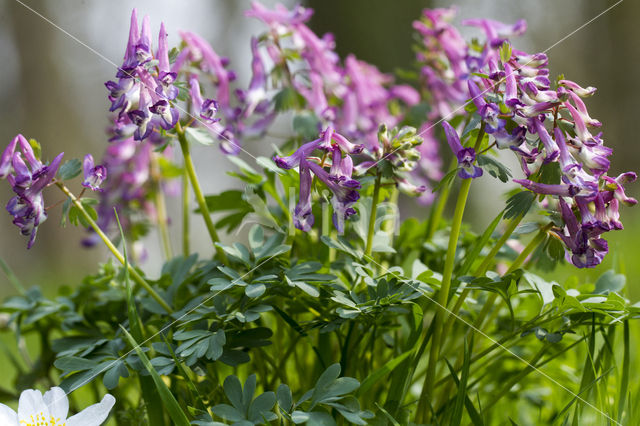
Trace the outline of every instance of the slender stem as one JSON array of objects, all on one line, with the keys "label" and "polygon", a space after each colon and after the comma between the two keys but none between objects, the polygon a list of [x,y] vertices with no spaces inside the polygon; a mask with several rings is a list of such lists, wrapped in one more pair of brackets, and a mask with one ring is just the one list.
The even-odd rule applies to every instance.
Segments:
[{"label": "slender stem", "polygon": [[[476,270],[473,276],[477,277],[484,276],[494,258],[510,237],[521,221],[524,216],[521,215],[511,220],[510,220],[503,234],[483,260],[480,266]],[[455,316],[452,315],[458,313],[467,297],[471,289],[465,288],[462,292],[451,310],[452,314],[448,320],[444,330],[444,335],[448,335],[449,332],[455,321]]]},{"label": "slender stem", "polygon": [[152,177],[155,188],[155,197],[154,201],[156,209],[158,226],[163,248],[165,259],[168,260],[173,257],[173,252],[168,227],[168,223],[166,205],[164,194],[160,180],[160,173],[157,159],[157,155],[154,155],[152,162]]},{"label": "slender stem", "polygon": [[437,299],[438,309],[434,319],[436,323],[432,339],[426,378],[423,386],[418,408],[418,415],[423,415],[422,420],[418,423],[423,423],[427,420],[428,412],[428,403],[431,399],[432,395],[432,385],[435,379],[436,366],[439,356],[442,334],[442,325],[447,312],[443,309],[447,307],[448,301],[455,256],[461,225],[463,215],[471,184],[472,179],[470,178],[462,181],[451,227],[449,242],[445,262],[441,287],[439,291]]},{"label": "slender stem", "polygon": [[[383,225],[383,230],[385,230],[389,236],[389,245],[393,247],[393,240],[397,224],[400,219],[399,216],[399,211],[393,211],[391,219],[385,221]],[[398,206],[399,193],[398,189],[394,187],[392,190],[389,201],[390,204],[394,206]]]},{"label": "slender stem", "polygon": [[66,196],[68,196],[71,201],[77,209],[78,209],[85,219],[118,261],[124,266],[126,264],[129,272],[133,279],[147,291],[153,299],[165,309],[168,313],[172,313],[173,311],[167,303],[135,269],[131,265],[126,262],[124,257],[117,248],[96,223],[91,216],[87,213],[82,204],[68,188],[61,182],[56,182],[56,184]]},{"label": "slender stem", "polygon": [[[433,385],[435,384],[436,366],[439,357],[442,335],[442,327],[447,316],[447,312],[446,308],[449,300],[449,294],[453,271],[458,240],[461,228],[463,216],[471,185],[473,178],[463,179],[461,184],[452,221],[441,286],[437,298],[438,309],[434,317],[435,325],[434,332],[431,344],[427,372],[418,405],[417,415],[422,417],[420,423],[427,423],[430,414],[429,405],[432,398]],[[475,144],[474,149],[477,150],[481,144],[484,134],[484,123],[483,123],[478,134]]]},{"label": "slender stem", "polygon": [[182,246],[183,256],[187,258],[190,254],[190,202],[189,198],[190,194],[189,183],[189,178],[185,167],[185,172],[182,178]]},{"label": "slender stem", "polygon": [[375,225],[377,213],[377,206],[379,202],[379,197],[381,182],[381,175],[380,171],[377,171],[371,208],[367,238],[367,241],[365,251],[365,257],[370,257],[372,253],[373,239],[375,232]]},{"label": "slender stem", "polygon": [[[506,274],[510,273],[521,267],[534,250],[544,241],[547,235],[547,231],[554,225],[550,223],[540,229],[539,233],[531,240],[510,266],[507,271]],[[481,328],[485,318],[491,309],[497,299],[498,295],[497,293],[493,293],[487,300],[482,310],[474,323],[477,328]]]},{"label": "slender stem", "polygon": [[508,394],[510,389],[516,384],[518,383],[525,377],[536,369],[535,365],[545,353],[549,346],[548,344],[544,344],[541,348],[528,363],[529,365],[507,382],[500,391],[494,393],[494,397],[489,401],[483,405],[483,411],[487,412],[490,409],[503,397]]},{"label": "slender stem", "polygon": [[0,269],[2,269],[5,275],[14,288],[18,293],[22,295],[26,294],[26,290],[18,278],[11,269],[1,257],[0,259]]},{"label": "slender stem", "polygon": [[[451,185],[445,185],[440,191],[437,203],[433,207],[429,218],[428,231],[426,237],[427,241],[431,240],[439,224],[442,217],[443,212],[446,206],[450,193],[451,189]],[[457,161],[454,157],[448,171],[454,170],[457,166]]]},{"label": "slender stem", "polygon": [[228,263],[227,257],[222,248],[215,244],[221,241],[220,240],[211,217],[206,201],[201,189],[191,156],[187,139],[184,131],[179,123],[177,123],[176,128],[177,133],[184,159],[185,168],[188,174],[191,185],[193,190],[206,226],[212,241],[213,242],[218,256],[223,263]]}]

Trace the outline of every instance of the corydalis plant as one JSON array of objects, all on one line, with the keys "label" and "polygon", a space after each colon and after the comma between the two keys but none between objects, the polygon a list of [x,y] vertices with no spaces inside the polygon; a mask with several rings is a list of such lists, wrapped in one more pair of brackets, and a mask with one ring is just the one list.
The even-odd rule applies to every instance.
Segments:
[{"label": "corydalis plant", "polygon": [[[109,144],[100,166],[89,156],[60,165],[61,155],[47,165],[40,159],[38,145],[18,135],[0,157],[0,176],[8,178],[17,196],[8,203],[16,225],[32,239],[46,215],[41,190],[53,184],[64,193],[63,221],[93,230],[87,242],[102,241],[121,265],[109,261],[75,290],[49,300],[37,290],[22,290],[1,308],[16,335],[36,334],[42,350],[39,362],[30,363],[29,351],[20,350],[28,370],[16,384],[22,388],[58,379],[67,393],[87,384],[118,395],[118,424],[138,424],[144,416],[149,424],[218,424],[219,419],[240,424],[280,422],[334,425],[343,418],[353,424],[431,424],[488,423],[509,410],[554,423],[580,397],[576,420],[590,403],[589,388],[610,380],[624,389],[629,373],[629,329],[625,326],[625,355],[617,378],[604,368],[608,362],[616,369],[615,326],[639,315],[640,311],[620,294],[622,277],[609,270],[594,284],[568,290],[533,273],[544,259],[566,257],[576,266],[596,266],[608,250],[602,233],[620,228],[619,203],[635,204],[623,188],[636,174],[608,177],[610,154],[582,99],[596,91],[562,78],[552,83],[545,54],[531,55],[511,47],[509,38],[524,32],[524,22],[508,25],[488,20],[467,20],[485,36],[467,43],[450,22],[454,13],[448,9],[427,10],[415,26],[422,44],[417,50],[420,69],[413,89],[352,56],[338,58],[331,35],[319,37],[306,26],[312,11],[301,7],[268,9],[255,2],[246,15],[262,20],[269,29],[250,41],[251,77],[246,87],[239,85],[228,61],[197,33],[180,32],[180,45],[170,50],[163,23],[154,49],[148,17],[140,27],[134,10],[122,67],[108,85],[112,116]],[[479,237],[463,224],[466,202],[476,178],[487,174],[522,186]],[[207,196],[200,186],[191,151],[194,144],[210,146],[216,142],[238,170],[230,173],[244,182],[245,188]],[[548,386],[549,376],[529,375],[547,363],[571,361],[587,345],[582,386],[573,393],[574,369],[557,368],[566,398],[522,398],[524,388]],[[428,185],[441,176],[438,145],[447,143],[453,160],[430,214],[423,208],[415,219],[385,213],[398,210],[400,192],[429,198]],[[118,244],[135,246],[153,224],[159,229],[166,262],[154,281],[148,281],[134,265],[142,258],[138,250],[120,251]],[[293,126],[276,148],[278,155],[248,164],[236,155],[250,139],[260,139],[280,113]],[[182,257],[174,254],[165,195],[176,194],[176,178],[181,178]],[[216,252],[199,257],[189,245],[193,197]],[[492,154],[501,149],[516,154],[525,179],[516,179]],[[326,216],[316,225],[314,215],[324,197],[330,198],[335,232]],[[537,198],[545,218],[518,226]],[[452,216],[443,220],[449,193],[457,195]],[[34,410],[40,422],[50,408],[44,400]],[[72,191],[70,179],[83,174],[79,196]],[[109,398],[93,421],[103,420],[113,401]],[[219,241],[218,229],[226,228],[233,244]],[[618,403],[619,419],[629,415],[623,400]],[[609,381],[593,392],[596,397],[613,386]],[[242,228],[253,222],[245,242]],[[304,232],[282,229],[287,222]],[[527,362],[519,371],[513,357]],[[0,405],[0,415],[16,417]],[[460,181],[455,194],[447,184]]]},{"label": "corydalis plant", "polygon": [[[437,9],[424,12],[424,18],[413,25],[423,38],[423,48],[417,56],[423,62],[422,73],[425,85],[437,107],[430,113],[432,118],[465,115],[480,122],[482,131],[489,135],[489,148],[508,149],[515,153],[526,178],[512,180],[537,194],[550,197],[546,207],[564,219],[553,231],[565,243],[567,260],[579,267],[592,267],[600,263],[608,250],[606,241],[600,237],[605,232],[621,228],[618,211],[619,201],[632,206],[637,201],[624,195],[623,184],[637,179],[635,173],[629,172],[615,178],[607,177],[612,150],[604,145],[601,134],[594,135],[590,129],[601,127],[601,122],[589,116],[583,97],[592,96],[596,89],[592,87],[584,88],[571,80],[559,79],[554,88],[549,77],[548,58],[544,53],[531,54],[512,48],[508,38],[524,33],[526,26],[522,20],[512,26],[489,20],[477,19],[465,20],[462,24],[481,28],[486,40],[467,43],[450,22],[455,13],[455,9]],[[448,141],[462,168],[459,175],[463,178],[480,176],[482,171],[475,163],[476,151],[470,147],[463,147],[454,128],[445,121],[444,126]],[[580,227],[573,226],[577,214],[580,219]],[[557,177],[548,171],[557,168],[560,172]]]}]

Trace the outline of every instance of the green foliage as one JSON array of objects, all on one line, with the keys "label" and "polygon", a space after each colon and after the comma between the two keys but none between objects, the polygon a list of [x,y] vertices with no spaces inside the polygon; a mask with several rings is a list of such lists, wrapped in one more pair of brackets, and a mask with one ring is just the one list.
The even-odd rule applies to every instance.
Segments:
[{"label": "green foliage", "polygon": [[67,161],[61,165],[58,171],[57,177],[61,180],[69,180],[74,178],[78,176],[82,171],[82,162],[78,159],[73,159]]}]

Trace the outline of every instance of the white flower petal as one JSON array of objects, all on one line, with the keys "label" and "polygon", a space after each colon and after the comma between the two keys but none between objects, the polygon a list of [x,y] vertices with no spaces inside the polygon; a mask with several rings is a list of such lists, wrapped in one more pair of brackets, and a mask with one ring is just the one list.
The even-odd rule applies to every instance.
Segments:
[{"label": "white flower petal", "polygon": [[10,426],[18,426],[18,418],[17,413],[7,406],[0,403],[0,424]]},{"label": "white flower petal", "polygon": [[56,420],[60,419],[61,423],[65,421],[67,417],[69,406],[68,398],[65,392],[59,387],[53,387],[48,391],[44,394],[43,399],[49,410],[49,414]]},{"label": "white flower petal", "polygon": [[106,394],[100,403],[88,407],[81,412],[73,416],[66,421],[66,426],[100,426],[108,416],[111,409],[115,403],[115,398],[109,394]]},{"label": "white flower petal", "polygon": [[26,390],[21,393],[19,400],[18,415],[19,421],[23,421],[27,423],[31,423],[36,422],[41,419],[45,420],[49,420],[49,412],[47,407],[43,400],[42,394],[40,391],[31,389],[32,390]]}]

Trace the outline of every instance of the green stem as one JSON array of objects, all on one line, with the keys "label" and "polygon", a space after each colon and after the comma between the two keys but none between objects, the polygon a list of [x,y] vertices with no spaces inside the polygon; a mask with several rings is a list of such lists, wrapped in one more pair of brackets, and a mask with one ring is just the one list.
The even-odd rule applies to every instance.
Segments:
[{"label": "green stem", "polygon": [[[462,223],[463,216],[471,185],[473,178],[463,179],[461,184],[452,221],[441,286],[437,298],[438,309],[435,315],[435,327],[430,349],[427,372],[418,404],[417,414],[423,420],[418,423],[427,423],[430,417],[429,402],[432,398],[433,385],[435,384],[436,366],[439,356],[442,337],[442,326],[446,320],[447,312],[446,308],[449,300],[449,294],[455,260],[457,245]],[[478,134],[475,144],[474,149],[478,150],[484,135],[484,123],[483,123]]]},{"label": "green stem", "polygon": [[101,239],[114,256],[123,266],[127,265],[128,270],[133,279],[147,291],[153,299],[165,309],[168,313],[172,313],[173,311],[167,303],[135,269],[131,265],[126,262],[124,257],[112,242],[95,222],[91,216],[87,213],[79,199],[61,182],[56,182],[56,184],[61,190],[71,201],[80,212],[91,227]]},{"label": "green stem", "polygon": [[[430,241],[434,234],[439,224],[441,219],[449,197],[451,189],[451,185],[444,185],[440,192],[437,203],[433,207],[429,218],[428,229],[426,237],[426,241]],[[457,166],[457,161],[454,157],[448,171],[454,170]]]},{"label": "green stem", "polygon": [[188,175],[185,170],[182,180],[182,246],[183,256],[187,257],[191,254],[190,251],[190,202],[189,197],[190,193],[189,186],[189,180]]},{"label": "green stem", "polygon": [[[521,267],[534,250],[547,238],[547,231],[554,225],[550,223],[540,229],[539,233],[531,240],[507,270],[506,275]],[[482,327],[485,317],[490,311],[498,296],[498,293],[492,293],[487,300],[482,310],[473,325],[478,328]]]},{"label": "green stem", "polygon": [[18,293],[22,295],[26,294],[26,290],[20,281],[17,277],[1,257],[0,260],[0,269],[2,269],[5,275],[14,288]]},{"label": "green stem", "polygon": [[379,202],[379,197],[381,182],[381,174],[379,170],[376,175],[376,179],[374,187],[374,191],[372,201],[369,223],[366,246],[365,251],[365,257],[371,257],[372,251],[373,239],[375,232],[375,225],[377,213],[377,206]]},{"label": "green stem", "polygon": [[[477,277],[484,276],[496,255],[510,237],[521,221],[524,216],[521,215],[510,220],[503,234],[490,251],[476,270],[473,276]],[[448,320],[444,330],[444,335],[448,335],[449,332],[455,321],[455,314],[458,313],[467,297],[471,289],[465,288],[462,292],[451,310],[452,314]]]},{"label": "green stem", "polygon": [[525,377],[536,369],[535,365],[540,359],[544,354],[548,348],[548,344],[544,344],[541,348],[528,363],[529,365],[507,382],[500,391],[494,393],[494,397],[490,401],[483,405],[483,411],[486,412],[490,409],[504,396],[508,394],[510,389],[516,384],[520,382]]},{"label": "green stem", "polygon": [[222,248],[217,245],[220,241],[220,240],[211,217],[206,201],[201,189],[200,185],[191,156],[187,139],[184,131],[179,123],[176,124],[176,130],[178,138],[183,155],[185,168],[188,174],[191,185],[206,226],[212,241],[214,245],[218,256],[223,263],[228,263],[227,257]]},{"label": "green stem", "polygon": [[160,182],[160,174],[156,156],[154,154],[152,162],[152,177],[155,188],[155,198],[154,202],[156,207],[157,221],[162,243],[165,259],[168,260],[173,257],[173,252],[168,227],[168,222],[165,197]]}]

